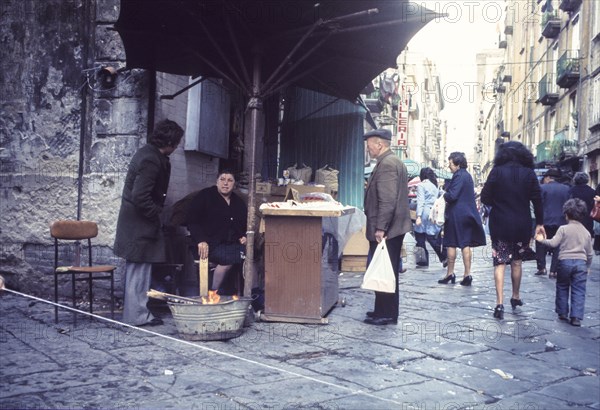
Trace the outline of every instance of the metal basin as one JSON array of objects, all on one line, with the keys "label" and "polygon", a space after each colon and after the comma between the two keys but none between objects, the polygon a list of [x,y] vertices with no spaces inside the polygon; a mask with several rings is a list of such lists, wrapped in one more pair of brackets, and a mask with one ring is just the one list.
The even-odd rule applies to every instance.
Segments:
[{"label": "metal basin", "polygon": [[230,339],[239,336],[243,331],[243,326],[252,298],[240,298],[240,299],[221,302],[214,304],[203,304],[167,302],[173,316],[178,331],[182,339],[192,341],[201,341]]}]

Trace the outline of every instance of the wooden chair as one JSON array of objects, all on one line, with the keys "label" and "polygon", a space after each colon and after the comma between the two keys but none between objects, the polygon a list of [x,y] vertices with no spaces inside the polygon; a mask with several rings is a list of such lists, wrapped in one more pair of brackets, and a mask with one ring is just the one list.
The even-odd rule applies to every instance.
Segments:
[{"label": "wooden chair", "polygon": [[[58,304],[58,275],[67,274],[71,274],[72,290],[72,300],[73,308],[76,308],[76,281],[87,281],[89,289],[89,311],[93,314],[93,297],[92,282],[95,280],[110,280],[110,291],[111,317],[114,318],[114,272],[117,266],[109,265],[93,265],[91,239],[96,237],[98,233],[98,227],[96,223],[91,221],[62,220],[51,223],[50,232],[54,240],[55,255],[54,260],[54,301]],[[67,266],[59,266],[59,244],[68,241],[75,246],[73,265]],[[88,254],[88,266],[81,266],[81,240],[87,240]],[[55,322],[58,323],[58,306],[55,306]]]}]

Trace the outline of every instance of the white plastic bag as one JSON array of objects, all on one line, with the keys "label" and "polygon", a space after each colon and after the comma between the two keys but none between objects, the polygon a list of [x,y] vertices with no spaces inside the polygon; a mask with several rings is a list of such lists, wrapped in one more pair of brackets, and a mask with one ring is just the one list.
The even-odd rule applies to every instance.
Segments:
[{"label": "white plastic bag", "polygon": [[445,204],[446,206],[445,199],[442,193],[435,201],[431,209],[429,216],[429,220],[434,223],[438,226],[443,226],[445,221]]},{"label": "white plastic bag", "polygon": [[394,293],[396,288],[396,279],[385,241],[385,239],[378,244],[371,261],[365,272],[361,288],[371,290],[388,293]]}]

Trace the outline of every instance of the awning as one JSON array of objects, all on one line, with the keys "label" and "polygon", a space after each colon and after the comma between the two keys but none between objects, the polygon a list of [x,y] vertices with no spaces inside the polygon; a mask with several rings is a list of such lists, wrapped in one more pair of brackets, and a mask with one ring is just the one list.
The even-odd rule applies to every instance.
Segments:
[{"label": "awning", "polygon": [[[127,68],[145,68],[173,74],[224,78],[241,88],[246,95],[267,96],[291,84],[341,98],[354,99],[369,82],[388,67],[395,67],[397,57],[415,33],[437,15],[418,4],[402,0],[325,0],[319,1],[293,0],[284,1],[228,0],[121,0],[120,15],[115,26],[125,45]],[[259,89],[253,91],[253,77],[258,59],[260,68]]]}]

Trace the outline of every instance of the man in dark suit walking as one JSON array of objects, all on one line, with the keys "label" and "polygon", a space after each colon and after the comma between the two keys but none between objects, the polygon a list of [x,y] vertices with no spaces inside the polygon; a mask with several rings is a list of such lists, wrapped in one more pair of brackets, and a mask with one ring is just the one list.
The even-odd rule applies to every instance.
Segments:
[{"label": "man in dark suit walking", "polygon": [[[541,187],[543,210],[543,223],[547,239],[553,238],[560,226],[566,224],[566,220],[564,216],[562,208],[565,202],[570,198],[569,187],[555,180],[561,177],[561,172],[557,169],[550,169],[544,175]],[[547,247],[537,241],[536,248],[537,271],[535,275],[546,275],[546,259]],[[554,249],[552,255],[549,277],[556,279],[558,262],[558,249]]]},{"label": "man in dark suit walking", "polygon": [[365,192],[364,209],[367,218],[366,237],[369,242],[369,261],[382,239],[386,239],[387,248],[396,278],[395,293],[375,292],[375,303],[374,310],[367,313],[366,323],[376,325],[396,324],[398,317],[399,299],[398,278],[400,254],[405,234],[411,230],[412,226],[409,210],[408,191],[408,175],[404,163],[390,150],[391,138],[391,131],[384,129],[377,129],[364,134],[368,151],[371,158],[376,158],[377,162],[367,183]]},{"label": "man in dark suit walking", "polygon": [[146,145],[140,148],[133,156],[125,179],[114,247],[114,253],[118,256],[125,258],[126,262],[123,319],[125,323],[138,326],[162,324],[162,320],[153,316],[146,306],[148,299],[147,292],[150,287],[152,264],[165,262],[166,258],[165,242],[160,217],[167,192],[171,170],[168,156],[174,152],[184,134],[183,130],[175,121],[163,120],[157,124]]}]

